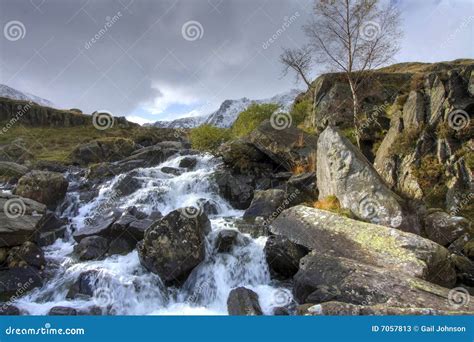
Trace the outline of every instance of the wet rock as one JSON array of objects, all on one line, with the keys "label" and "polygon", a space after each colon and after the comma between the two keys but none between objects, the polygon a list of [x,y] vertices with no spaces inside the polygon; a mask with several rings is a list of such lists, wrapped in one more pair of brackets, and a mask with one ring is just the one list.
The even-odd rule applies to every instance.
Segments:
[{"label": "wet rock", "polygon": [[21,315],[20,309],[17,307],[12,305],[8,305],[4,304],[5,305],[0,306],[0,316],[6,315],[11,316],[16,316]]},{"label": "wet rock", "polygon": [[360,262],[391,269],[395,272],[400,272],[448,287],[454,286],[455,280],[455,273],[446,248],[432,241],[411,233],[383,226],[350,219],[327,211],[301,206],[297,206],[286,210],[272,223],[271,229],[273,233],[285,236],[293,242],[304,246],[312,250],[337,256],[351,258]]},{"label": "wet rock", "polygon": [[128,196],[135,192],[136,191],[141,188],[141,182],[136,178],[131,175],[127,175],[118,181],[114,188],[120,195],[121,196]]},{"label": "wet rock", "polygon": [[80,260],[97,260],[105,257],[109,246],[107,239],[100,236],[89,236],[84,238],[74,247],[74,251],[78,256]]},{"label": "wet rock", "polygon": [[474,239],[472,239],[464,245],[463,249],[463,253],[468,257],[472,259],[474,259]]},{"label": "wet rock", "polygon": [[106,237],[112,236],[112,232],[111,225],[115,222],[116,218],[114,216],[110,216],[105,218],[101,221],[89,226],[85,227],[80,230],[75,232],[73,235],[74,240],[78,242],[87,237],[96,235]]},{"label": "wet rock", "polygon": [[160,220],[155,222],[145,233],[144,239],[137,246],[141,264],[150,271],[159,275],[165,284],[172,284],[181,283],[186,280],[191,271],[204,259],[205,253],[205,235],[210,232],[210,222],[206,215],[200,212],[195,217],[195,211],[188,211],[193,208],[183,208],[171,212]]},{"label": "wet rock", "polygon": [[183,172],[182,170],[172,167],[162,167],[161,170],[161,172],[168,174],[171,174],[177,176],[181,175]]},{"label": "wet rock", "polygon": [[254,192],[253,179],[251,176],[239,175],[233,175],[229,170],[219,170],[214,175],[214,179],[219,191],[220,195],[230,203],[234,207],[237,209],[247,209],[252,200]]},{"label": "wet rock", "polygon": [[474,262],[468,258],[464,256],[453,254],[451,258],[455,267],[458,281],[458,283],[464,284],[470,286],[474,286]]},{"label": "wet rock", "polygon": [[253,238],[257,238],[261,236],[269,236],[270,234],[268,225],[264,221],[260,219],[256,219],[255,222],[250,222],[246,220],[240,219],[233,219],[232,222],[239,231],[243,234],[249,234]]},{"label": "wet rock", "polygon": [[58,203],[64,199],[69,184],[62,174],[53,172],[43,171],[31,171],[19,179],[18,184],[15,190],[15,194],[24,197],[29,198],[46,205],[50,208],[54,208]]},{"label": "wet rock", "polygon": [[464,234],[472,235],[473,233],[470,222],[465,218],[456,216],[452,216],[447,213],[440,211],[435,211],[424,217],[424,226],[427,237],[432,240],[442,245],[446,246],[453,242]]},{"label": "wet rock", "polygon": [[230,291],[227,301],[227,306],[229,315],[252,316],[261,315],[263,314],[259,303],[258,296],[255,292],[251,290],[244,287],[239,287]]},{"label": "wet rock", "polygon": [[272,235],[267,240],[264,250],[268,266],[275,275],[286,279],[294,276],[298,270],[300,259],[304,257],[309,251],[306,247],[294,243],[282,236]]},{"label": "wet rock", "polygon": [[250,205],[248,209],[244,213],[243,217],[247,219],[254,219],[257,217],[262,217],[266,219],[272,216],[276,217],[278,215],[278,211],[282,211],[287,204],[285,204],[286,196],[285,191],[277,189],[270,189],[268,190],[259,190],[255,191],[254,196]]},{"label": "wet rock", "polygon": [[144,220],[138,220],[131,222],[127,229],[127,232],[137,241],[143,240],[145,232],[156,220],[146,219],[142,219]]},{"label": "wet rock", "polygon": [[114,239],[110,242],[109,250],[108,248],[108,254],[111,255],[117,254],[121,255],[125,255],[129,253],[134,250],[137,241],[134,242],[129,239],[125,238],[119,238],[121,237]]},{"label": "wet rock", "polygon": [[127,208],[122,215],[124,215],[128,214],[134,216],[135,218],[140,220],[143,219],[147,218],[148,215],[145,213],[139,210],[134,206]]},{"label": "wet rock", "polygon": [[[294,293],[296,300],[300,303],[319,303],[331,301],[337,301],[359,305],[373,305],[389,303],[391,307],[426,308],[449,311],[453,309],[448,298],[450,290],[417,278],[401,272],[397,272],[392,269],[373,266],[349,259],[312,252],[301,260],[300,269],[294,278]],[[471,297],[463,307],[456,308],[456,310],[474,310],[474,305]]]},{"label": "wet rock", "polygon": [[218,253],[229,253],[234,245],[235,245],[239,232],[235,230],[231,229],[225,229],[220,231],[219,231],[218,235],[217,235],[215,244],[215,248]]},{"label": "wet rock", "polygon": [[31,242],[27,241],[20,246],[14,247],[8,251],[7,262],[9,268],[19,268],[26,267],[30,266],[38,269],[42,269],[46,264],[43,251],[35,244]]},{"label": "wet rock", "polygon": [[197,201],[197,203],[198,207],[202,209],[205,214],[209,216],[218,214],[218,206],[216,202],[215,201],[202,198]]},{"label": "wet rock", "polygon": [[320,200],[332,195],[337,197],[342,207],[350,210],[358,218],[386,226],[398,228],[416,233],[420,233],[420,228],[416,218],[409,215],[404,207],[402,199],[390,190],[363,154],[346,138],[335,128],[327,127],[319,137],[318,142],[317,167],[317,181]]},{"label": "wet rock", "polygon": [[13,296],[18,297],[23,295],[35,288],[42,286],[43,282],[43,278],[40,272],[36,268],[30,267],[24,267],[20,268],[14,268],[6,270],[0,271],[0,301],[9,301]]},{"label": "wet rock", "polygon": [[356,316],[361,315],[368,316],[377,315],[375,316],[386,315],[439,315],[443,316],[448,315],[460,315],[473,314],[469,311],[456,310],[455,308],[448,308],[445,310],[419,307],[421,308],[395,307],[387,304],[369,305],[357,305],[334,301],[331,301],[319,304],[306,304],[298,307],[298,315],[315,316]]},{"label": "wet rock", "polygon": [[80,273],[76,281],[72,285],[67,293],[66,298],[71,299],[92,297],[99,278],[99,271],[95,270],[91,270]]},{"label": "wet rock", "polygon": [[283,307],[277,307],[273,309],[273,315],[278,316],[289,316],[290,314],[289,310],[287,308]]},{"label": "wet rock", "polygon": [[194,169],[197,164],[197,159],[193,157],[184,157],[181,161],[180,160],[179,167],[189,169],[187,170],[191,170]]},{"label": "wet rock", "polygon": [[52,307],[49,312],[48,315],[53,316],[74,316],[78,314],[77,310],[73,308],[69,307],[61,306],[54,306],[56,307]]},{"label": "wet rock", "polygon": [[0,222],[2,223],[0,226],[0,247],[10,247],[20,245],[23,243],[32,239],[34,235],[38,221],[40,221],[41,217],[46,211],[46,206],[33,200],[1,192],[0,195],[0,208],[4,208],[0,212]]},{"label": "wet rock", "polygon": [[44,215],[36,225],[35,240],[39,246],[46,246],[51,244],[59,238],[63,237],[66,230],[66,220],[60,219],[52,212],[49,212]]}]

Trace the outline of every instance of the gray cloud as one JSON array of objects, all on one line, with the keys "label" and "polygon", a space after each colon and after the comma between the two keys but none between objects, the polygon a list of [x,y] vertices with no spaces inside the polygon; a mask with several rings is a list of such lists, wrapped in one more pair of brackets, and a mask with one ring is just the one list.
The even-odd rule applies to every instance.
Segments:
[{"label": "gray cloud", "polygon": [[[62,107],[78,107],[88,113],[102,108],[120,115],[133,115],[158,120],[193,110],[208,113],[226,98],[250,97],[250,98],[268,97],[295,86],[291,76],[281,79],[278,58],[282,46],[300,45],[306,41],[301,26],[309,19],[312,0],[117,0],[114,1],[82,0],[0,0],[0,17],[2,29],[9,21],[17,20],[24,24],[26,30],[25,38],[13,41],[0,37],[1,83],[46,98]],[[399,1],[404,12],[406,34],[400,61],[472,57],[472,25],[461,30],[451,38],[449,34],[457,30],[454,21],[459,23],[466,15],[466,1]],[[184,40],[181,26],[189,21],[198,21],[203,28],[202,37],[195,40]],[[439,39],[447,39],[450,48],[442,50],[436,46],[413,47],[421,39],[437,39],[430,33],[435,31]],[[436,12],[427,21],[422,32],[419,29],[420,16],[440,6],[448,7],[451,17],[448,19]],[[449,31],[439,38],[438,21],[448,22]],[[292,23],[278,32],[286,21]],[[268,39],[277,38],[270,44]]]}]

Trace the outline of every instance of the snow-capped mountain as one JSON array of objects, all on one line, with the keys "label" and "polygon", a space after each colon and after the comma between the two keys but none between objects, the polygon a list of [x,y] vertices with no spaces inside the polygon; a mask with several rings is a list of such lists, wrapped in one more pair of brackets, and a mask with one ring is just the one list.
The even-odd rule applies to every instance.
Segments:
[{"label": "snow-capped mountain", "polygon": [[240,113],[248,108],[251,104],[256,103],[260,104],[271,103],[279,104],[282,111],[289,111],[297,95],[301,93],[301,91],[296,89],[291,90],[274,96],[270,98],[257,100],[251,100],[245,97],[237,100],[226,100],[220,105],[219,109],[209,115],[193,117],[187,117],[170,121],[159,121],[154,123],[153,126],[157,127],[176,128],[191,128],[196,127],[202,124],[209,124],[217,127],[226,128],[230,127],[235,121]]},{"label": "snow-capped mountain", "polygon": [[206,121],[207,117],[208,116],[197,116],[193,117],[187,117],[174,120],[170,121],[158,121],[152,124],[152,126],[163,128],[191,128],[196,127],[202,124]]},{"label": "snow-capped mountain", "polygon": [[39,97],[25,92],[20,91],[3,84],[0,84],[0,97],[4,97],[12,99],[28,101],[31,101],[43,106],[52,107],[56,107],[53,103],[48,100]]}]

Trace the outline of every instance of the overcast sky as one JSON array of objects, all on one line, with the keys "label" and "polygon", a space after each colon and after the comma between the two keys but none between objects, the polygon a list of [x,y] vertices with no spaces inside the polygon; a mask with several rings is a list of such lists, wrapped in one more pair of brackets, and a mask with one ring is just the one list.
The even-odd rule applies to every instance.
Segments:
[{"label": "overcast sky", "polygon": [[[142,122],[171,119],[187,115],[206,114],[216,109],[223,100],[245,97],[253,99],[270,97],[278,93],[304,86],[295,84],[292,76],[282,77],[278,57],[283,46],[289,47],[302,45],[306,41],[301,27],[311,16],[312,0],[44,0],[0,0],[0,22],[3,34],[0,38],[0,83],[48,99],[61,108],[81,108],[86,114],[96,110],[108,110],[118,116],[126,116],[136,122]],[[400,53],[396,57],[396,62],[415,61],[432,62],[474,57],[474,0],[393,0],[402,12],[404,36]],[[268,41],[286,21],[289,27],[272,42]],[[325,70],[315,69],[313,77]]]}]

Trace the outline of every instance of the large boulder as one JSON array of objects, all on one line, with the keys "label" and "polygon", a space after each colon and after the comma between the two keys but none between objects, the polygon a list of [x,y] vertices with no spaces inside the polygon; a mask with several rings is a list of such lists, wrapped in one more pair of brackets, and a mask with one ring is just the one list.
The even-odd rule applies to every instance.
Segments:
[{"label": "large boulder", "polygon": [[296,206],[286,210],[271,224],[271,232],[285,236],[293,242],[304,246],[315,251],[341,257],[351,258],[360,262],[390,269],[394,272],[400,272],[445,286],[449,287],[455,284],[455,273],[453,265],[449,258],[450,253],[447,249],[434,242],[414,234],[395,229],[351,219],[322,210],[301,206]]},{"label": "large boulder", "polygon": [[107,239],[100,236],[88,236],[83,239],[74,247],[74,251],[78,256],[80,260],[96,260],[105,257],[106,254],[109,247],[109,244]]},{"label": "large boulder", "polygon": [[332,195],[337,197],[342,207],[350,210],[355,216],[374,223],[419,233],[419,225],[414,218],[407,214],[404,208],[402,199],[390,190],[382,179],[362,153],[346,138],[336,129],[329,126],[319,135],[317,159],[317,181],[320,200]]},{"label": "large boulder", "polygon": [[179,284],[186,280],[191,271],[205,258],[205,237],[210,231],[210,222],[205,214],[190,208],[183,208],[171,212],[160,220],[155,222],[146,232],[144,238],[137,246],[141,264],[150,271],[159,275],[162,281],[166,284]]},{"label": "large boulder", "polygon": [[474,299],[465,293],[466,299],[460,303],[453,301],[453,294],[450,290],[411,276],[402,272],[396,272],[392,269],[377,267],[349,259],[312,252],[301,260],[300,269],[294,278],[294,294],[299,303],[319,303],[331,301],[337,301],[359,305],[370,305],[384,304],[395,307],[418,308],[428,308],[438,310],[474,310]]},{"label": "large boulder", "polygon": [[281,207],[280,211],[287,206],[289,202],[285,203],[286,199],[286,195],[285,191],[278,189],[270,189],[268,190],[259,190],[255,191],[254,196],[250,205],[248,209],[244,213],[243,217],[247,219],[254,219],[257,217],[263,217],[265,220],[272,216],[276,216],[278,211],[279,207]]},{"label": "large boulder", "polygon": [[69,184],[62,174],[54,172],[42,171],[31,171],[19,179],[18,184],[15,190],[15,194],[21,196],[35,200],[46,205],[51,208],[53,208],[64,199]]},{"label": "large boulder", "polygon": [[228,170],[219,170],[214,175],[214,180],[218,188],[220,195],[230,203],[234,207],[238,209],[247,209],[253,198],[254,192],[253,177],[247,175],[233,174]]},{"label": "large boulder", "polygon": [[261,315],[263,314],[259,303],[258,296],[255,292],[251,290],[244,287],[238,287],[230,292],[227,302],[227,306],[229,315],[252,316]]},{"label": "large boulder", "polygon": [[298,270],[300,259],[304,257],[309,251],[306,247],[294,243],[282,236],[277,235],[273,235],[268,238],[264,249],[266,260],[271,272],[280,277],[285,278],[290,278],[294,276]]},{"label": "large boulder", "polygon": [[91,163],[95,163],[120,160],[131,155],[137,148],[135,144],[132,140],[124,138],[104,138],[80,145],[73,150],[71,154],[71,158],[74,163],[81,165],[86,165]]},{"label": "large boulder", "polygon": [[43,251],[34,242],[27,241],[20,246],[12,247],[8,252],[7,261],[6,259],[7,264],[10,269],[17,268],[22,268],[30,266],[34,268],[41,269],[45,266],[46,262],[45,260]]},{"label": "large boulder", "polygon": [[1,192],[0,195],[0,247],[10,247],[20,245],[27,241],[34,240],[34,236],[36,231],[36,226],[39,221],[46,210],[46,206],[33,200]]},{"label": "large boulder", "polygon": [[259,150],[266,155],[277,165],[281,166],[289,172],[297,168],[301,168],[306,171],[311,171],[315,169],[315,162],[317,142],[316,137],[305,132],[300,129],[293,126],[286,127],[279,127],[278,123],[266,120],[255,129],[249,136],[250,142]]},{"label": "large boulder", "polygon": [[19,267],[21,268],[16,268],[0,271],[0,301],[9,301],[14,297],[16,298],[25,294],[35,288],[43,285],[43,278],[38,269],[30,267]]}]

